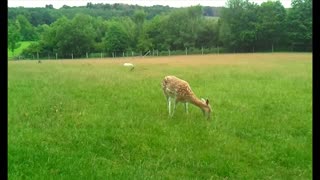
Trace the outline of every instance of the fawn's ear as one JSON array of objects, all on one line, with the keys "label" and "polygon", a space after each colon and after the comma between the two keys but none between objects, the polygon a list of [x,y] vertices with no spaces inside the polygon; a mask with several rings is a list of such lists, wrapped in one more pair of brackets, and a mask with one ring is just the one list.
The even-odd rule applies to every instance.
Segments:
[{"label": "fawn's ear", "polygon": [[203,101],[203,103],[206,103],[206,100],[203,98],[201,98],[201,101]]},{"label": "fawn's ear", "polygon": [[206,100],[206,104],[208,105],[209,104],[209,100],[207,98]]}]

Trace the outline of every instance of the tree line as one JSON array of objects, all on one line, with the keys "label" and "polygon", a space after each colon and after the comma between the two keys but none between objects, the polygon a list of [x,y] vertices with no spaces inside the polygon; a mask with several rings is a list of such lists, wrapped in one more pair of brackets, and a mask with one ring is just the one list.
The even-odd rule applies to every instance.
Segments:
[{"label": "tree line", "polygon": [[[145,52],[151,49],[156,49],[160,51],[192,49],[222,47],[228,52],[279,51],[312,51],[312,0],[292,0],[292,8],[285,9],[280,1],[268,1],[258,5],[247,0],[228,0],[226,7],[222,7],[219,12],[211,8],[199,6],[184,8],[171,8],[164,6],[156,6],[160,12],[150,13],[150,9],[140,7],[132,10],[129,14],[114,15],[107,18],[102,15],[93,15],[84,11],[75,11],[81,9],[93,10],[101,8],[104,13],[111,12],[103,9],[115,9],[109,5],[88,3],[86,7],[65,7],[61,8],[65,13],[50,23],[40,23],[36,26],[32,24],[25,14],[15,12],[15,15],[9,16],[8,27],[8,47],[14,50],[17,46],[17,42],[21,40],[35,40],[23,53],[26,57],[36,53],[58,53],[60,57],[70,57],[70,52],[79,57],[84,56],[88,52],[106,52],[110,55],[114,52],[123,52],[128,51]],[[45,9],[53,10],[49,4]],[[129,6],[122,5],[120,9],[125,7],[129,10]],[[19,8],[26,12],[25,8]],[[218,13],[220,17],[214,16]],[[168,10],[159,10],[163,8]]]},{"label": "tree line", "polygon": [[[65,16],[71,20],[75,15],[80,13],[89,15],[95,17],[101,17],[106,20],[110,19],[113,17],[120,17],[127,16],[132,17],[135,11],[143,9],[146,13],[146,19],[149,20],[156,16],[160,14],[167,13],[178,8],[169,7],[169,6],[156,5],[148,7],[149,6],[145,7],[137,5],[119,4],[120,3],[110,4],[96,3],[98,4],[87,3],[87,6],[76,6],[72,7],[65,5],[58,9],[54,9],[52,5],[47,5],[43,8],[38,7],[38,8],[11,7],[8,8],[8,17],[9,21],[14,20],[20,15],[25,16],[30,23],[37,28],[38,25],[45,24],[49,25],[55,21],[60,17]],[[222,7],[215,7],[203,6],[203,16],[220,16],[220,11]]]}]

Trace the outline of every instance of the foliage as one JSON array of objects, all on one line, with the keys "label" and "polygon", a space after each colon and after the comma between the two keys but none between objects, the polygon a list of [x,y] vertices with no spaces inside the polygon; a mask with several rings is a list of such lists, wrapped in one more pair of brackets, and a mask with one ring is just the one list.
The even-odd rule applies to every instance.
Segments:
[{"label": "foliage", "polygon": [[285,33],[286,29],[284,28],[285,24],[286,14],[285,8],[283,6],[280,2],[281,1],[266,1],[268,2],[263,2],[259,8],[258,14],[257,15],[259,23],[256,24],[257,32],[258,46],[264,46],[264,48],[269,48],[274,45],[284,44],[285,40],[286,40]]},{"label": "foliage", "polygon": [[150,37],[153,48],[155,48],[159,50],[166,50],[170,47],[169,46],[167,39],[166,32],[165,30],[168,29],[164,26],[167,24],[165,24],[168,20],[169,16],[164,16],[158,15],[146,24],[146,34]]},{"label": "foliage", "polygon": [[27,48],[23,49],[22,54],[22,56],[27,57],[32,57],[39,54],[42,50],[42,48],[40,44],[41,43],[36,42],[32,42]]},{"label": "foliage", "polygon": [[131,18],[127,17],[122,17],[117,20],[115,18],[115,21],[118,21],[121,25],[126,35],[127,40],[126,43],[127,44],[128,44],[129,49],[135,49],[136,45],[136,32],[137,26]]},{"label": "foliage", "polygon": [[83,55],[87,52],[89,52],[92,48],[94,40],[94,37],[96,37],[96,33],[92,25],[93,20],[91,16],[86,15],[78,14],[68,23],[64,24],[61,28],[57,33],[56,38],[60,40],[57,45],[58,49],[58,53],[61,54],[65,55],[69,53],[73,53],[75,56],[79,56]]},{"label": "foliage", "polygon": [[[42,53],[59,53],[60,57],[71,57],[71,52],[76,56],[83,56],[89,51],[111,53],[111,51],[127,51],[144,52],[154,49],[162,51],[172,50],[183,51],[187,48],[211,48],[219,46],[229,52],[271,51],[290,50],[307,51],[312,50],[312,5],[311,0],[293,0],[291,9],[285,9],[280,1],[268,1],[258,5],[247,0],[228,0],[226,7],[217,8],[211,7],[193,6],[186,8],[171,8],[164,6],[142,7],[135,5],[117,4],[94,4],[90,3],[82,7],[73,7],[65,6],[57,10],[48,5],[44,8],[9,8],[9,19],[11,23],[15,22],[21,36],[21,40],[37,40]],[[11,40],[16,31],[11,25],[10,30]],[[218,13],[220,17],[215,17]]]},{"label": "foliage", "polygon": [[126,50],[129,46],[129,38],[126,33],[123,27],[120,23],[116,22],[110,22],[109,25],[108,31],[105,38],[105,46],[107,51],[111,53],[116,52],[121,52]]},{"label": "foliage", "polygon": [[289,10],[288,15],[287,21],[288,29],[288,35],[290,42],[292,46],[296,46],[297,45],[298,50],[306,50],[306,48],[310,48],[308,49],[309,51],[312,45],[312,1],[310,0],[292,0],[292,8]]},{"label": "foliage", "polygon": [[[25,58],[24,54],[23,53],[24,50],[28,48],[33,41],[20,41],[18,44],[18,46],[14,51],[13,53],[8,47],[8,60],[12,59],[16,59],[19,58],[20,55],[20,58]],[[28,56],[31,57],[33,56]]]},{"label": "foliage", "polygon": [[37,38],[36,36],[37,34],[35,33],[35,29],[30,23],[26,17],[21,15],[18,15],[16,21],[19,25],[19,28],[21,36],[21,40],[26,41],[31,41],[36,39]]},{"label": "foliage", "polygon": [[196,47],[203,47],[207,48],[216,46],[218,45],[219,35],[219,29],[218,20],[211,18],[206,18],[199,22],[199,29],[198,36],[196,39]]},{"label": "foliage", "polygon": [[256,15],[258,11],[258,7],[255,3],[251,3],[247,0],[227,0],[228,7],[223,9],[221,19],[223,19],[222,23],[226,23],[228,25],[224,25],[224,28],[229,28],[230,32],[230,38],[224,38],[228,41],[223,42],[224,45],[232,49],[239,51],[250,51],[256,42],[257,38],[257,33],[256,28],[258,20]]},{"label": "foliage", "polygon": [[11,52],[12,52],[13,56],[14,54],[15,49],[19,47],[20,46],[19,42],[21,37],[20,34],[19,24],[16,22],[9,21],[8,28],[8,47]]},{"label": "foliage", "polygon": [[140,36],[138,40],[137,48],[135,48],[139,51],[145,52],[151,49],[152,49],[152,43],[149,38],[148,38],[146,33],[143,32]]},{"label": "foliage", "polygon": [[92,50],[94,45],[94,39],[97,38],[97,34],[94,28],[94,21],[92,17],[87,15],[78,14],[71,20],[67,19],[66,17],[62,17],[52,24],[48,30],[43,35],[40,43],[43,49],[48,52],[57,52],[60,56],[65,57],[70,57],[72,53],[75,57],[79,57],[84,55]]},{"label": "foliage", "polygon": [[126,17],[124,16],[132,17],[135,11],[143,8],[147,14],[146,18],[151,19],[155,16],[161,14],[169,12],[174,9],[168,6],[163,6],[159,5],[148,7],[144,7],[136,5],[118,4],[120,3],[110,4],[105,4],[99,3],[95,4],[89,3],[85,6],[74,7],[64,6],[59,9],[55,9],[48,5],[44,8],[40,8],[8,7],[8,19],[11,20],[16,19],[18,15],[22,15],[26,17],[33,26],[37,26],[43,24],[49,25],[55,21],[60,17],[65,16],[71,19],[75,17],[77,13],[78,14],[85,14],[89,15],[93,17],[101,17],[105,20],[113,19],[111,18],[116,17]]},{"label": "foliage", "polygon": [[[187,47],[195,47],[197,37],[200,30],[199,25],[202,19],[202,11],[200,6],[194,6],[187,8],[179,9],[170,13],[170,14],[162,19],[157,19],[158,23],[162,23],[157,25],[161,28],[157,31],[161,31],[159,36],[162,36],[163,41],[158,46],[163,48],[176,49],[184,49]],[[156,26],[156,24],[153,25]]]}]

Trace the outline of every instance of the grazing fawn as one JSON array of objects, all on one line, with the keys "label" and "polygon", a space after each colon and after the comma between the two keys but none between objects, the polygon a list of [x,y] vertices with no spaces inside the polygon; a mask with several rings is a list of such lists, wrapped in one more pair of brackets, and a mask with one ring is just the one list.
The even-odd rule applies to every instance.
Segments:
[{"label": "grazing fawn", "polygon": [[[186,112],[188,115],[188,103],[191,103],[196,106],[200,108],[207,119],[211,118],[211,106],[209,105],[209,101],[208,99],[206,100],[202,98],[201,100],[198,98],[196,96],[191,89],[191,88],[187,82],[174,76],[167,76],[163,79],[162,84],[162,88],[165,96],[167,100],[167,103],[170,117],[171,115],[172,117],[176,108],[176,104],[180,102],[184,103]],[[171,113],[171,106],[173,100],[173,110]]]}]

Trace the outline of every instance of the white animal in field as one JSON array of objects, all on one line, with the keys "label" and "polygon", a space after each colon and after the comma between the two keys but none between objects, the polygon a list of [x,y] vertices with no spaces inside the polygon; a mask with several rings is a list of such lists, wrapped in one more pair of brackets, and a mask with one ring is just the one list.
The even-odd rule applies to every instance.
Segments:
[{"label": "white animal in field", "polygon": [[[172,117],[176,108],[176,104],[180,102],[184,103],[186,112],[188,115],[188,103],[190,103],[200,108],[207,119],[210,119],[211,115],[211,107],[208,99],[206,100],[202,98],[200,101],[199,97],[198,99],[191,89],[190,85],[185,81],[174,76],[165,76],[162,82],[162,88],[165,96],[167,100],[168,109],[170,117],[171,115]],[[173,102],[173,110],[171,113],[171,105]]]},{"label": "white animal in field", "polygon": [[124,63],[123,66],[127,67],[131,67],[130,70],[132,71],[134,69],[134,65],[131,63]]}]

